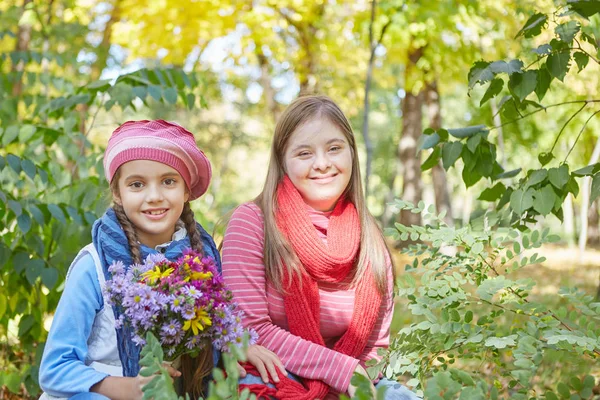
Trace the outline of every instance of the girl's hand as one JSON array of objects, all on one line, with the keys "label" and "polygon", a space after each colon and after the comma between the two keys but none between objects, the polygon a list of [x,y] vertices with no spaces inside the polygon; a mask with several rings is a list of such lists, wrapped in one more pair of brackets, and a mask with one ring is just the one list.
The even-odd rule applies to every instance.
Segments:
[{"label": "girl's hand", "polygon": [[[364,376],[370,381],[371,379],[368,375],[365,369],[359,364],[358,364],[354,372]],[[350,397],[354,397],[355,394],[357,389],[354,385],[350,384],[348,388],[348,393]],[[371,391],[373,395],[372,399],[373,398],[376,398],[376,390],[373,384],[371,382]]]},{"label": "girl's hand", "polygon": [[[253,345],[248,347],[247,354],[248,362],[256,368],[260,375],[264,383],[269,383],[269,374],[272,378],[274,383],[280,382],[276,369],[277,367],[283,375],[287,376],[287,372],[280,359],[276,354],[262,346],[258,345]],[[242,377],[246,375],[244,370],[244,375]]]}]

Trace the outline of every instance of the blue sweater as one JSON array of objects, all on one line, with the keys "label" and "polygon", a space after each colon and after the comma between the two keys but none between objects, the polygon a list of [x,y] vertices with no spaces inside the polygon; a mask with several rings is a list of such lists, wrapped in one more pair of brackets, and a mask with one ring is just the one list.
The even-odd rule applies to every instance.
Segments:
[{"label": "blue sweater", "polygon": [[101,290],[92,255],[86,254],[74,265],[56,310],[47,341],[39,373],[39,382],[41,389],[53,396],[62,397],[69,397],[82,392],[89,392],[91,387],[105,378],[107,374],[99,372],[84,364],[88,351],[87,341],[96,315],[104,306]]}]

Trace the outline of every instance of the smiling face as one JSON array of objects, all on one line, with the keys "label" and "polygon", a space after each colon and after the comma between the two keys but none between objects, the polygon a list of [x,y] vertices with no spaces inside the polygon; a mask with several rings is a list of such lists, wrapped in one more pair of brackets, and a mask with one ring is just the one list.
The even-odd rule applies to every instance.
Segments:
[{"label": "smiling face", "polygon": [[298,127],[292,134],[287,144],[283,160],[286,173],[307,204],[314,209],[320,211],[329,211],[333,209],[337,201],[347,188],[352,174],[352,152],[351,147],[342,131],[327,118],[318,117],[310,120]]},{"label": "smiling face", "polygon": [[140,242],[149,247],[153,247],[171,240],[177,223],[183,211],[184,203],[188,200],[189,196],[184,180],[176,170],[162,163],[146,160],[135,160],[123,164],[118,171],[118,183],[116,192],[113,192],[114,201],[122,205],[126,215],[135,227]]}]

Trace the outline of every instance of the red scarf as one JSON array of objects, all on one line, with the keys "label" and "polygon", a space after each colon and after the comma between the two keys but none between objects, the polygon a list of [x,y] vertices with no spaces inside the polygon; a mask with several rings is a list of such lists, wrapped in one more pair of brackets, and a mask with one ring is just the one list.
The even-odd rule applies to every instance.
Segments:
[{"label": "red scarf", "polygon": [[[278,187],[276,221],[279,229],[292,246],[303,267],[302,281],[294,274],[291,279],[283,278],[287,294],[283,297],[290,333],[325,347],[325,342],[320,333],[320,299],[318,282],[341,283],[352,275],[358,257],[361,237],[359,216],[354,205],[343,198],[338,201],[330,217],[327,233],[327,245],[318,235],[309,215],[302,197],[286,175]],[[353,315],[348,329],[334,345],[333,350],[357,358],[362,354],[377,320],[383,296],[378,291],[369,265],[363,277],[356,287]],[[323,399],[331,388],[320,380],[303,379],[304,386],[280,374],[280,383],[276,384],[276,389],[266,388],[262,385],[240,385],[240,390],[246,387],[259,396],[272,396],[278,399],[303,400]],[[247,371],[258,375],[252,365],[247,365]]]}]

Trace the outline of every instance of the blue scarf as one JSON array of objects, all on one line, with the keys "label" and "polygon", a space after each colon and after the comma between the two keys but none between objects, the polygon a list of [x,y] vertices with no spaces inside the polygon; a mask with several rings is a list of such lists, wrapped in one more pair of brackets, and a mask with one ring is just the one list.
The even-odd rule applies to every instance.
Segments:
[{"label": "blue scarf", "polygon": [[[100,259],[106,280],[110,280],[113,276],[107,269],[115,260],[122,261],[128,268],[133,263],[126,235],[118,221],[113,209],[109,208],[101,218],[95,221],[92,230],[92,240]],[[139,364],[140,347],[133,343],[130,327],[123,324],[121,328],[116,329],[118,347],[120,359],[123,367],[123,377],[134,377],[138,375],[140,369]],[[197,223],[197,228],[200,233],[203,245],[203,251],[205,255],[212,256],[215,260],[218,269],[221,273],[221,262],[219,253],[211,236],[205,231],[201,225]],[[174,261],[180,257],[185,249],[190,248],[190,241],[187,235],[184,239],[171,242],[163,254],[167,259]],[[150,254],[158,253],[155,249],[140,244],[142,260]],[[122,312],[120,307],[113,306],[114,315],[117,320]]]}]

